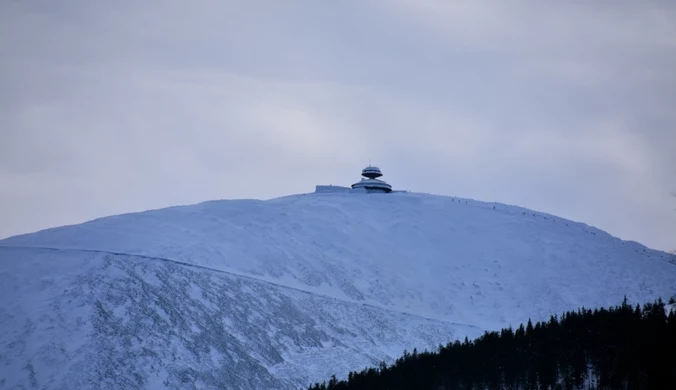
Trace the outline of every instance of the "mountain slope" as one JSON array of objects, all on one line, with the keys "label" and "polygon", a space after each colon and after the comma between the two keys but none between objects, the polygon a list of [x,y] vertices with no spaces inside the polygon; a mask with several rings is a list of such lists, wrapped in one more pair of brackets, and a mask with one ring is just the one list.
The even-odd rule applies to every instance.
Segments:
[{"label": "mountain slope", "polygon": [[632,301],[645,301],[676,294],[675,256],[620,240],[594,228],[522,208],[455,198],[406,193],[382,194],[323,194],[296,195],[267,201],[218,201],[104,218],[79,225],[56,228],[0,241],[1,319],[2,330],[0,364],[9,367],[0,384],[42,385],[49,382],[68,388],[74,383],[101,382],[111,387],[182,387],[191,384],[196,388],[292,388],[398,356],[406,348],[429,348],[457,337],[478,335],[482,331],[583,306],[617,305],[625,294]]}]

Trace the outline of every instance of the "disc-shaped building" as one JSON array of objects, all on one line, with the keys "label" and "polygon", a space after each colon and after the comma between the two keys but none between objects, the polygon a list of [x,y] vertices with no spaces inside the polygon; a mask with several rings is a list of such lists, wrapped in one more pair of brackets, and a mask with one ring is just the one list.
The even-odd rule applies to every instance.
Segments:
[{"label": "disc-shaped building", "polygon": [[372,166],[368,166],[362,170],[362,174],[363,178],[359,182],[352,184],[351,188],[356,190],[357,189],[362,189],[368,192],[378,192],[387,193],[392,192],[392,188],[389,184],[382,180],[378,179],[379,177],[383,176],[382,172],[378,167]]}]

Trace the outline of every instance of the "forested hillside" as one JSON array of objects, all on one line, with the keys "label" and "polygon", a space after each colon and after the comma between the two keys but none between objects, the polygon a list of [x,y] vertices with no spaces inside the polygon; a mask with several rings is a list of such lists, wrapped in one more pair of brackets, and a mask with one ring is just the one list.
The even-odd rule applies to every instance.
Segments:
[{"label": "forested hillside", "polygon": [[488,332],[474,341],[455,342],[439,348],[438,352],[406,353],[390,366],[383,364],[378,368],[369,368],[359,372],[351,372],[347,381],[337,381],[334,376],[327,382],[312,386],[309,390],[396,389],[641,389],[676,389],[676,311],[665,310],[665,304],[661,301],[633,307],[625,300],[621,305],[607,309],[582,309],[552,317],[546,322],[528,323],[515,329],[507,328],[499,332]]}]

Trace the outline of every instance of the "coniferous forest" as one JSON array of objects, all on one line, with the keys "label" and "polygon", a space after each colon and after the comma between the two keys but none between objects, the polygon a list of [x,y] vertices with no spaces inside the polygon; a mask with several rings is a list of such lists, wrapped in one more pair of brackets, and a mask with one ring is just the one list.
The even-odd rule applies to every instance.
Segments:
[{"label": "coniferous forest", "polygon": [[667,313],[661,300],[633,308],[625,299],[621,305],[607,309],[583,309],[552,317],[546,322],[522,324],[518,329],[507,328],[499,332],[487,332],[476,340],[456,341],[440,347],[437,352],[406,352],[390,366],[381,363],[380,367],[350,373],[347,380],[341,381],[333,377],[327,382],[311,386],[309,390],[396,389],[520,389],[676,389],[676,312]]}]

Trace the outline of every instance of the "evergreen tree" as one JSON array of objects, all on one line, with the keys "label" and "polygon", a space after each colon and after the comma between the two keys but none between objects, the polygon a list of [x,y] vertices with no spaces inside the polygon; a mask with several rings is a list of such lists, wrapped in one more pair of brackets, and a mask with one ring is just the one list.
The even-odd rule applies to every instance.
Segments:
[{"label": "evergreen tree", "polygon": [[619,306],[606,309],[582,309],[552,317],[547,321],[523,324],[515,330],[507,328],[497,332],[487,332],[475,340],[454,341],[439,347],[436,352],[406,352],[389,367],[383,362],[377,367],[349,373],[347,381],[339,381],[333,375],[327,383],[311,385],[310,390],[391,389],[576,389],[584,388],[603,389],[676,389],[676,312],[667,313],[661,300],[633,308],[625,298]]}]

